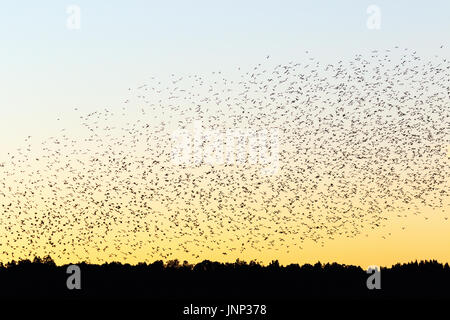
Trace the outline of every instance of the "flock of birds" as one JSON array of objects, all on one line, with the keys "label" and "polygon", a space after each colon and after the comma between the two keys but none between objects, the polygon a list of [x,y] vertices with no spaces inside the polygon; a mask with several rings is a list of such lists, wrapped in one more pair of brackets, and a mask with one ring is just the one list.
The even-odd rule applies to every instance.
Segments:
[{"label": "flock of birds", "polygon": [[[310,56],[298,63],[273,64],[269,57],[249,70],[234,70],[229,78],[223,71],[202,75],[171,76],[167,82],[153,78],[143,85],[129,91],[131,96],[119,106],[79,115],[81,129],[72,133],[64,130],[36,144],[31,136],[25,140],[26,146],[15,151],[0,166],[0,262],[48,254],[57,261],[150,261],[183,257],[193,260],[208,259],[212,253],[243,257],[270,250],[285,252],[300,248],[309,240],[323,246],[330,239],[368,234],[395,219],[404,219],[405,227],[411,215],[439,214],[443,224],[448,222],[450,119],[450,61],[439,56],[426,60],[412,50],[396,48],[355,55],[351,60],[324,64]],[[278,130],[278,170],[272,175],[262,175],[260,163],[175,165],[171,158],[173,131],[181,129],[190,130],[195,121],[200,121],[204,128],[221,132],[231,129]]]}]

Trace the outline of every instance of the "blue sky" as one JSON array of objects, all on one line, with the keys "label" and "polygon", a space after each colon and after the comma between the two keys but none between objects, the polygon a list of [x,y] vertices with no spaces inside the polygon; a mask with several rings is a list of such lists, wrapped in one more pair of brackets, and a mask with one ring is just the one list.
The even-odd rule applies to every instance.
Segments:
[{"label": "blue sky", "polygon": [[[58,117],[73,119],[71,112],[74,106],[90,111],[109,106],[118,106],[130,87],[136,86],[152,76],[161,77],[173,73],[205,73],[216,70],[227,70],[238,66],[249,67],[270,54],[274,60],[281,63],[304,58],[304,50],[310,50],[314,56],[323,60],[335,60],[349,58],[356,53],[376,49],[384,49],[396,45],[413,48],[424,55],[433,55],[442,43],[446,46],[440,54],[449,53],[448,39],[450,34],[450,1],[228,1],[96,1],[5,1],[0,4],[0,35],[1,41],[0,60],[0,119],[1,149],[6,150],[28,135],[47,137],[62,125],[54,120]],[[70,30],[66,27],[67,7],[73,4],[81,8],[81,30]],[[370,30],[366,27],[368,5],[378,5],[381,11],[381,30]]]}]

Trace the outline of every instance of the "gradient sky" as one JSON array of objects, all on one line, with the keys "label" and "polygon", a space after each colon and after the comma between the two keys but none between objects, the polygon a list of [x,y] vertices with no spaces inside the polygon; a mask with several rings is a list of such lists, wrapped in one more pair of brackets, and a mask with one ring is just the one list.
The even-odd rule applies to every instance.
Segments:
[{"label": "gradient sky", "polygon": [[[238,66],[246,68],[270,54],[275,63],[301,59],[306,49],[322,61],[334,61],[351,57],[356,53],[399,46],[416,49],[422,56],[432,57],[440,46],[445,45],[439,55],[450,56],[450,1],[444,1],[219,1],[71,1],[43,1],[11,1],[0,3],[0,138],[0,162],[6,153],[23,145],[23,139],[30,135],[37,140],[50,136],[62,128],[75,127],[79,120],[73,110],[75,106],[83,112],[90,112],[106,107],[119,109],[129,87],[136,87],[150,77],[167,78],[169,74],[205,73],[217,70],[233,70]],[[298,253],[303,256],[300,262],[329,261],[366,265],[375,264],[383,265],[415,259],[434,258],[450,262],[450,230],[438,220],[425,224],[418,218],[412,220],[407,231],[400,232],[400,225],[393,224],[389,226],[394,236],[388,240],[381,240],[382,231],[368,238],[343,239],[331,242],[324,248],[309,247]],[[66,7],[73,4],[81,8],[81,30],[68,30]],[[381,30],[369,30],[366,25],[368,15],[366,11],[369,5],[377,5],[381,11]],[[294,262],[291,256],[281,257],[282,262]],[[271,251],[260,258],[270,260]]]},{"label": "gradient sky", "polygon": [[[335,60],[347,57],[362,50],[386,48],[394,46],[413,47],[423,55],[431,54],[442,44],[447,44],[450,31],[450,3],[446,1],[304,1],[132,1],[80,1],[76,2],[52,1],[5,1],[0,4],[0,36],[2,43],[0,53],[0,130],[2,147],[15,143],[30,133],[46,136],[60,125],[54,121],[57,115],[71,119],[71,111],[75,105],[87,111],[118,104],[126,93],[127,88],[135,86],[151,76],[162,77],[171,73],[196,73],[247,66],[269,54],[277,61],[297,60],[305,50],[310,50],[316,58]],[[66,29],[67,5],[77,4],[81,10],[81,30]],[[369,30],[366,26],[367,17],[366,8],[372,4],[378,5],[381,10],[381,30]]]}]

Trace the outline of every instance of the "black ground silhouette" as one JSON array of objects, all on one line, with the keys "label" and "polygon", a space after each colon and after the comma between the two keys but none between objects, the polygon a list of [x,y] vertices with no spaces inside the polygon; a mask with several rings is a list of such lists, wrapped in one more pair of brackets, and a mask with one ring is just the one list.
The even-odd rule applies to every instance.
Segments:
[{"label": "black ground silhouette", "polygon": [[142,263],[135,266],[127,264],[113,263],[98,265],[82,263],[77,265],[81,268],[81,290],[69,290],[66,285],[67,277],[67,266],[56,266],[50,257],[8,263],[7,265],[0,264],[0,298],[61,299],[65,300],[94,299],[143,299],[167,301],[180,301],[211,300],[220,301],[250,299],[254,301],[277,301],[303,299],[356,299],[360,300],[383,299],[450,299],[450,267],[433,260],[394,265],[390,268],[381,268],[381,289],[368,290],[366,282],[370,275],[360,267],[336,264],[311,264],[280,266],[277,260],[264,267],[253,261],[249,263],[238,260],[234,263],[219,263],[206,260],[194,265],[173,260],[166,263],[159,261],[149,264]]}]

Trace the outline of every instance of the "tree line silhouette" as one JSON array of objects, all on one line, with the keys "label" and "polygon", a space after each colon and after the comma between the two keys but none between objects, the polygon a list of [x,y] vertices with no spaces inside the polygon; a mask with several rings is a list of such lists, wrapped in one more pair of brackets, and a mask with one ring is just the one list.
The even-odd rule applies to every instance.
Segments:
[{"label": "tree line silhouette", "polygon": [[79,263],[81,274],[81,290],[69,290],[66,285],[68,265],[57,266],[51,257],[41,258],[37,257],[32,261],[28,260],[14,261],[4,264],[0,263],[0,298],[47,298],[70,299],[93,299],[97,298],[194,300],[199,299],[251,299],[257,301],[266,301],[325,298],[380,299],[416,298],[435,299],[450,299],[450,267],[434,260],[397,264],[389,268],[381,267],[381,290],[368,290],[366,282],[370,275],[361,267],[335,263],[329,264],[292,264],[282,267],[276,260],[265,266],[255,261],[248,262],[237,260],[233,263],[222,263],[206,260],[196,264],[172,260],[165,263],[160,260],[149,264],[141,263],[136,265],[124,264],[116,262],[99,265],[84,263]]}]

